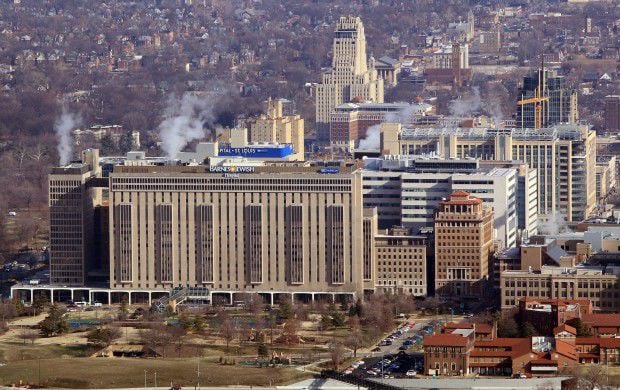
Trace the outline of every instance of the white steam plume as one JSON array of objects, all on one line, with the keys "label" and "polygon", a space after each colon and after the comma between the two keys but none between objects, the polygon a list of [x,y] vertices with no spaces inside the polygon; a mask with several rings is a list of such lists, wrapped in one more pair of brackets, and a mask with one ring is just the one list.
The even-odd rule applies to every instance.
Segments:
[{"label": "white steam plume", "polygon": [[472,87],[473,93],[465,97],[451,101],[449,105],[449,111],[452,116],[460,117],[464,117],[474,113],[479,110],[481,106],[481,102],[480,91],[478,87]]},{"label": "white steam plume", "polygon": [[61,116],[57,118],[54,124],[54,131],[58,139],[57,149],[59,156],[59,165],[63,166],[70,162],[73,155],[73,143],[71,133],[72,131],[81,125],[82,119],[80,115],[69,111],[64,107]]},{"label": "white steam plume", "polygon": [[210,99],[201,98],[191,93],[185,92],[182,97],[172,96],[168,99],[168,105],[164,115],[165,119],[159,124],[158,129],[162,143],[162,148],[170,158],[175,158],[180,151],[191,141],[205,137],[205,125],[210,125],[213,121],[213,106],[207,102]]},{"label": "white steam plume", "polygon": [[540,218],[539,223],[538,230],[540,234],[553,236],[561,233],[570,232],[570,229],[567,223],[567,218],[563,213],[559,212],[554,213],[549,215],[545,218]]},{"label": "white steam plume", "polygon": [[[391,112],[386,115],[382,123],[399,123],[404,124],[409,123],[414,115],[420,112],[420,109],[418,105],[409,104],[405,104],[404,108],[396,112]],[[367,129],[365,138],[360,140],[358,149],[369,150],[378,150],[380,147],[380,123],[372,126]]]}]

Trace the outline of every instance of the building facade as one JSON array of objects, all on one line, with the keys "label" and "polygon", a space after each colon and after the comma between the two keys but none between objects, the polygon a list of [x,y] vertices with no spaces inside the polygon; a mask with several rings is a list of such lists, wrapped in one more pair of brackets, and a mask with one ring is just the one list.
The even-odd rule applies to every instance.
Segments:
[{"label": "building facade", "polygon": [[49,183],[50,253],[50,282],[54,284],[77,286],[84,285],[89,261],[93,258],[92,246],[94,207],[101,202],[101,194],[99,190],[90,186],[90,182],[97,176],[99,171],[98,160],[98,150],[87,150],[82,153],[82,162],[71,163],[63,167],[54,168],[48,177]]},{"label": "building facade", "polygon": [[110,288],[159,288],[170,289],[177,286],[206,287],[213,293],[250,292],[271,294],[279,292],[303,294],[314,293],[344,293],[354,295],[363,293],[365,275],[372,275],[361,263],[363,244],[361,172],[353,165],[324,168],[307,164],[268,164],[264,166],[194,166],[118,167],[110,174]]},{"label": "building facade", "polygon": [[519,300],[526,297],[538,299],[560,299],[565,300],[590,299],[593,309],[599,311],[620,311],[620,292],[619,273],[617,267],[589,266],[584,265],[571,267],[564,267],[543,265],[540,270],[508,270],[501,273],[500,281],[501,291],[501,304],[502,310],[510,310],[519,304]]},{"label": "building facade", "polygon": [[379,77],[372,61],[369,68],[367,60],[366,45],[363,23],[359,17],[346,16],[339,19],[334,36],[332,62],[331,68],[323,73],[321,82],[315,86],[316,121],[316,138],[319,143],[329,143],[330,137],[330,114],[336,106],[356,99],[367,100],[380,103],[384,101],[384,90],[383,79]]},{"label": "building facade", "polygon": [[620,95],[609,95],[605,97],[605,130],[609,133],[616,134],[620,133]]},{"label": "building facade", "polygon": [[374,238],[374,246],[376,262],[376,277],[375,286],[377,292],[412,295],[423,297],[427,295],[426,258],[426,237],[412,235],[410,229],[398,227],[393,228],[381,231]]},{"label": "building facade", "polygon": [[[360,140],[366,138],[369,128],[376,126],[385,121],[396,121],[404,123],[412,123],[419,118],[433,112],[433,108],[430,104],[420,103],[411,104],[405,103],[375,103],[371,102],[357,103],[349,102],[336,106],[330,115],[330,144],[332,149],[343,150],[349,152],[358,147]],[[376,128],[377,142],[378,140],[379,128]]]},{"label": "building facade", "polygon": [[249,141],[255,143],[269,143],[292,144],[294,149],[296,160],[304,160],[304,154],[305,150],[304,143],[304,120],[298,115],[284,115],[283,111],[284,99],[269,99],[264,103],[266,112],[249,123]]},{"label": "building facade", "polygon": [[540,115],[541,121],[540,120],[541,127],[549,127],[560,123],[576,124],[578,120],[577,91],[568,87],[565,78],[557,75],[556,71],[545,70],[544,68],[538,70],[531,75],[524,77],[522,86],[518,92],[518,99],[522,101],[539,97],[548,99],[539,103],[541,112],[537,113],[537,109],[536,104],[519,104],[516,113],[517,125],[522,128],[537,128],[537,124],[536,115]]},{"label": "building facade", "polygon": [[489,276],[489,263],[493,248],[493,223],[494,213],[492,208],[484,206],[482,200],[464,191],[460,190],[453,193],[448,200],[440,202],[435,218],[435,289],[436,295],[457,299],[481,297],[485,293],[485,289]]},{"label": "building facade", "polygon": [[425,128],[405,129],[399,124],[381,124],[381,149],[383,154],[417,154],[436,153],[446,158],[477,158],[485,160],[521,160],[537,171],[538,189],[538,213],[548,215],[562,212],[568,221],[579,221],[588,217],[593,211],[596,205],[596,136],[594,131],[583,125],[559,125],[544,129],[520,129],[460,128]]},{"label": "building facade", "polygon": [[[417,229],[434,226],[434,213],[441,201],[457,190],[465,190],[478,197],[495,210],[495,218],[493,226],[496,232],[494,236],[506,247],[515,247],[520,228],[529,235],[535,234],[537,228],[536,177],[528,177],[528,183],[534,187],[520,186],[519,165],[481,168],[481,164],[475,160],[451,160],[418,156],[385,156],[378,158],[366,158],[363,175],[364,185],[364,207],[377,207],[380,227],[384,228],[395,225],[400,225]],[[518,220],[522,214],[523,224]],[[524,168],[526,173],[531,170]]]}]

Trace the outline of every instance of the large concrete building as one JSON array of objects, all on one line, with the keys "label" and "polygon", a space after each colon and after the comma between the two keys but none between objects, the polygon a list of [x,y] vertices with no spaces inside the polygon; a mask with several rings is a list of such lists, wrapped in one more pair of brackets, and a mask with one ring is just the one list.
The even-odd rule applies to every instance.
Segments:
[{"label": "large concrete building", "polygon": [[354,164],[325,167],[308,164],[280,164],[259,166],[191,166],[117,167],[110,175],[110,287],[127,289],[138,288],[172,289],[177,286],[208,287],[212,294],[243,292],[262,293],[268,298],[278,293],[310,294],[319,293],[363,294],[365,284],[372,288],[372,280],[365,280],[362,259],[362,209],[361,172]]},{"label": "large concrete building", "polygon": [[94,209],[97,204],[101,202],[101,191],[92,185],[92,181],[96,179],[100,171],[97,150],[88,150],[82,153],[82,162],[75,162],[62,167],[52,169],[49,178],[50,247],[50,282],[58,284],[76,286],[84,285],[89,262],[93,260],[95,253],[93,249]]},{"label": "large concrete building", "polygon": [[269,99],[264,103],[266,112],[250,122],[249,127],[249,141],[255,143],[269,143],[292,144],[294,149],[296,160],[304,160],[304,120],[298,115],[283,115],[284,99]]},{"label": "large concrete building", "polygon": [[556,213],[563,213],[568,221],[579,221],[589,217],[596,205],[596,133],[584,125],[559,125],[544,129],[520,129],[516,128],[504,129],[478,128],[404,128],[399,124],[383,123],[381,127],[381,149],[383,154],[418,154],[435,153],[447,158],[474,158],[505,161],[520,160],[537,170],[538,182],[538,208],[540,214],[549,215]]},{"label": "large concrete building", "polygon": [[506,247],[512,247],[516,245],[519,235],[531,236],[537,233],[537,185],[535,171],[521,164],[514,163],[490,164],[498,166],[481,167],[481,162],[473,159],[451,160],[421,156],[385,156],[378,158],[366,158],[363,174],[364,207],[377,207],[380,228],[385,228],[395,225],[400,225],[412,228],[416,231],[424,227],[432,227],[434,222],[434,214],[441,201],[457,190],[465,190],[478,197],[495,210],[495,217],[493,225],[496,240]]},{"label": "large concrete building", "polygon": [[333,40],[332,67],[323,73],[321,82],[315,86],[316,120],[316,138],[319,143],[328,144],[330,139],[330,115],[333,109],[340,104],[356,100],[367,100],[377,102],[384,102],[384,84],[383,79],[379,77],[372,60],[368,67],[366,48],[366,43],[363,24],[359,17],[347,16],[339,18]]},{"label": "large concrete building", "polygon": [[435,218],[435,293],[440,296],[453,299],[460,299],[479,298],[484,295],[489,277],[489,266],[493,248],[493,209],[484,205],[482,200],[461,190],[453,193],[448,200],[440,202],[440,206]]}]

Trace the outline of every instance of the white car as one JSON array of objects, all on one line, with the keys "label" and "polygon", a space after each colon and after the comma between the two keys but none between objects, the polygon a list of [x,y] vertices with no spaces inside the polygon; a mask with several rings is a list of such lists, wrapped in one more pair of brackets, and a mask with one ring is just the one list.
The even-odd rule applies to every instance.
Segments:
[{"label": "white car", "polygon": [[408,377],[415,377],[417,374],[418,373],[414,370],[408,370],[405,375]]}]

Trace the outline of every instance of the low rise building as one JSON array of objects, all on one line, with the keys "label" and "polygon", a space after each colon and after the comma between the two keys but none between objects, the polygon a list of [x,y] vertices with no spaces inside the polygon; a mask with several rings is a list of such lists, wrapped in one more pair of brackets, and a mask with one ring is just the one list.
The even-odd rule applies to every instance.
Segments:
[{"label": "low rise building", "polygon": [[501,292],[501,310],[511,310],[516,306],[521,298],[529,297],[544,299],[588,299],[592,301],[593,309],[597,311],[620,311],[620,285],[619,281],[620,273],[620,268],[611,266],[591,266],[582,264],[575,266],[542,265],[540,269],[510,270],[502,272],[500,280]]}]

